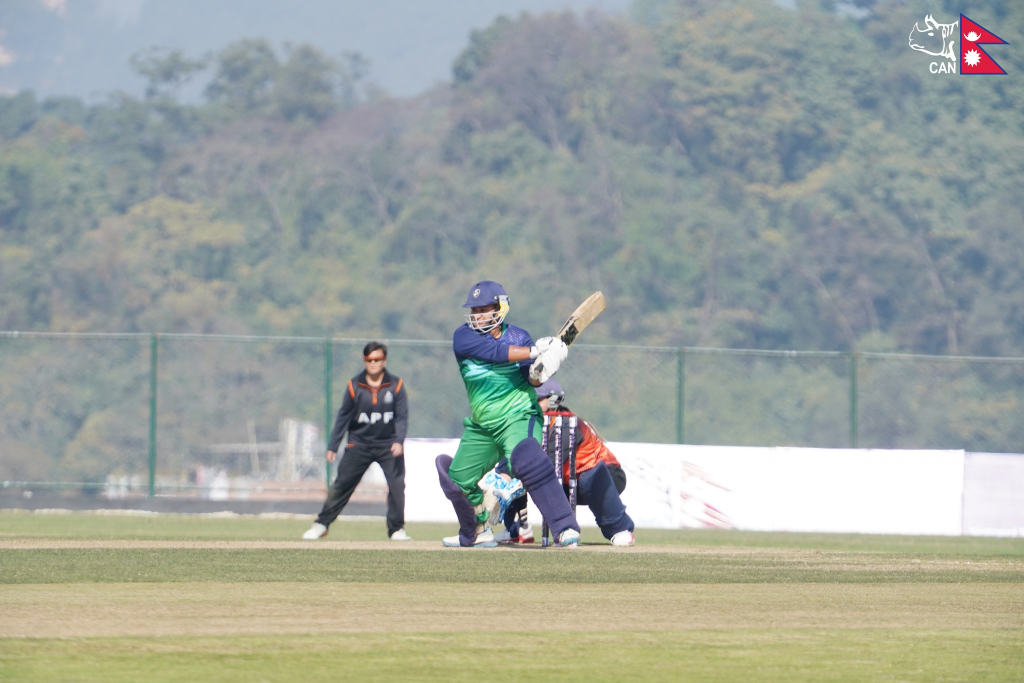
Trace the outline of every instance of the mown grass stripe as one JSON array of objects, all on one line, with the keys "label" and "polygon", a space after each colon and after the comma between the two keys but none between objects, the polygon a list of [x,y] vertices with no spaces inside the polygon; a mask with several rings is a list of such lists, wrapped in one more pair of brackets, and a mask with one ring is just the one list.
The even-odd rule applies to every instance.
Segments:
[{"label": "mown grass stripe", "polygon": [[991,561],[953,562],[922,561],[902,556],[853,553],[820,557],[780,552],[751,554],[595,553],[551,550],[542,552],[454,551],[449,553],[396,550],[339,550],[323,551],[260,549],[10,549],[0,553],[0,583],[153,582],[227,581],[372,582],[462,582],[503,583],[516,576],[516,581],[552,583],[809,583],[1024,582],[1024,566],[1018,562]]},{"label": "mown grass stripe", "polygon": [[526,682],[539,681],[633,682],[692,681],[726,682],[754,680],[796,682],[894,680],[914,682],[949,681],[1024,681],[1024,651],[1021,631],[994,629],[798,629],[659,632],[609,630],[597,633],[516,632],[510,641],[496,642],[477,631],[460,634],[345,634],[260,637],[27,639],[0,639],[0,679],[7,681],[148,681],[271,681],[335,682],[340,680],[405,681],[437,680],[476,683],[489,677]]}]

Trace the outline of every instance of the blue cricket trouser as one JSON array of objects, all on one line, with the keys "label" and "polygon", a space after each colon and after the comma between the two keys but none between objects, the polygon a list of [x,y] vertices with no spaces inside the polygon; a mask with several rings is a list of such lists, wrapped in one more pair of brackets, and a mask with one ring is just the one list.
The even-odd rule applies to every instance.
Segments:
[{"label": "blue cricket trouser", "polygon": [[578,490],[577,499],[578,504],[587,505],[590,509],[605,538],[610,539],[618,532],[634,530],[634,524],[621,500],[611,472],[602,460],[595,467],[580,474],[577,483]]}]

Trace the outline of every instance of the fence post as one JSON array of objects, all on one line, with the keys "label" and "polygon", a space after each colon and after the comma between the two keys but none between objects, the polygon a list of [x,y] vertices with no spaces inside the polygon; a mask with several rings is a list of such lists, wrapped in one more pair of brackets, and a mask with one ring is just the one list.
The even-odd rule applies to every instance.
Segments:
[{"label": "fence post", "polygon": [[[324,343],[324,365],[325,369],[324,380],[324,404],[325,408],[324,417],[324,425],[325,445],[329,443],[331,434],[332,422],[332,384],[333,362],[333,347],[331,337],[326,337]],[[326,461],[326,485],[330,490],[332,464]]]},{"label": "fence post", "polygon": [[680,347],[677,352],[677,443],[682,445],[685,441],[685,425],[684,421],[685,417],[685,370],[684,365],[685,351],[685,347]]},{"label": "fence post", "polygon": [[858,373],[857,352],[851,352],[849,369],[850,381],[849,406],[850,416],[850,448],[858,448],[858,385],[857,385]]},{"label": "fence post", "polygon": [[158,334],[152,333],[150,339],[150,405],[149,434],[149,463],[148,496],[152,499],[155,495],[155,476],[157,443],[157,401],[158,343]]}]

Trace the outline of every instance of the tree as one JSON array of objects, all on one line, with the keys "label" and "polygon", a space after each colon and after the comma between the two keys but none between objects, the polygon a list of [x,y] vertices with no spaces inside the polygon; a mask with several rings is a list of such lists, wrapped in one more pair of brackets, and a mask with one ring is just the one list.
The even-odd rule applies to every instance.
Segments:
[{"label": "tree", "polygon": [[38,106],[34,94],[30,91],[23,91],[13,96],[0,96],[0,139],[5,138],[9,139],[14,138],[29,130],[38,118]]},{"label": "tree", "polygon": [[281,69],[281,65],[273,48],[266,39],[246,39],[231,44],[216,56],[216,73],[205,90],[206,95],[212,102],[223,102],[234,108],[244,112],[263,110],[270,104],[274,82]]},{"label": "tree", "polygon": [[336,85],[339,74],[339,65],[316,48],[309,44],[302,44],[288,50],[287,58],[276,75],[273,90],[273,100],[279,112],[288,120],[304,119],[312,121],[321,121],[337,109],[338,102],[335,96]]},{"label": "tree", "polygon": [[207,66],[208,60],[204,58],[196,59],[186,57],[182,50],[156,46],[148,50],[134,54],[129,60],[134,71],[147,80],[145,95],[147,101],[161,97],[176,100],[181,87]]}]

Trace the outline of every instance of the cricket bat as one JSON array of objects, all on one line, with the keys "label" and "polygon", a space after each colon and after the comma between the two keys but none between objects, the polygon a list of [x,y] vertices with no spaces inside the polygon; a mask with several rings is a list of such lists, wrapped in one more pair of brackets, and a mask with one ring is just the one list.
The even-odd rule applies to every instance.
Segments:
[{"label": "cricket bat", "polygon": [[568,346],[572,344],[580,333],[587,328],[606,307],[606,303],[602,292],[598,291],[588,297],[569,317],[556,335]]},{"label": "cricket bat", "polygon": [[[578,336],[607,306],[602,292],[598,291],[589,296],[569,317],[555,336],[561,339],[567,346],[572,344]],[[542,363],[537,366],[538,373],[543,367]]]}]

